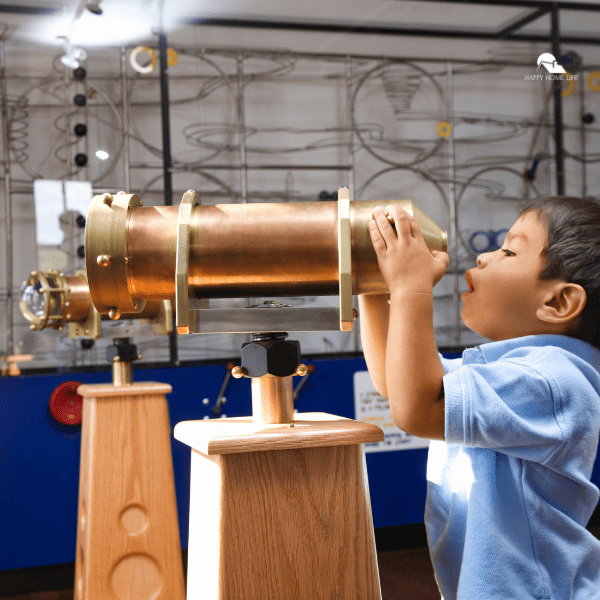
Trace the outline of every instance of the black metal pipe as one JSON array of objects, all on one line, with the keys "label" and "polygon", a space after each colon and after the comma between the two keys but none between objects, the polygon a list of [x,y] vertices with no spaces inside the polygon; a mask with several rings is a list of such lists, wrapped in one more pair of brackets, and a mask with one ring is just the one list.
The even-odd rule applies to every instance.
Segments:
[{"label": "black metal pipe", "polygon": [[[564,161],[563,119],[562,110],[561,80],[557,78],[553,82],[554,114],[555,146],[556,182],[558,195],[564,195],[565,188]],[[557,3],[554,2],[551,14],[552,52],[556,61],[560,62],[560,50],[561,46],[559,16],[559,9]]]},{"label": "black metal pipe", "polygon": [[[163,163],[164,197],[165,201],[165,205],[173,205],[172,165],[170,131],[169,94],[167,65],[168,52],[166,35],[162,29],[159,34],[160,78],[161,105],[162,127]],[[170,362],[174,365],[178,365],[178,352],[176,328],[174,318],[173,327],[173,333],[170,334],[169,339]]]},{"label": "black metal pipe", "polygon": [[172,190],[172,170],[170,131],[169,97],[168,76],[167,71],[168,67],[167,62],[167,42],[165,33],[162,30],[159,34],[160,76],[161,109],[162,127],[163,163],[165,205],[173,205]]},{"label": "black metal pipe", "polygon": [[63,10],[61,8],[32,6],[27,6],[12,4],[0,4],[0,13],[24,14],[27,15],[48,15],[57,13]]},{"label": "black metal pipe", "polygon": [[514,21],[498,32],[498,38],[505,38],[519,29],[543,16],[549,12],[550,7],[542,7]]},{"label": "black metal pipe", "polygon": [[[491,6],[504,6],[518,8],[528,7],[537,8],[547,6],[551,3],[546,0],[444,0],[445,3],[464,4],[475,4]],[[561,2],[557,1],[552,3],[559,9],[576,10],[585,10],[589,11],[600,12],[600,6],[594,2],[577,2],[565,1]],[[440,0],[431,0],[435,2]]]},{"label": "black metal pipe", "polygon": [[[480,31],[469,29],[432,29],[414,26],[404,27],[385,27],[377,25],[345,25],[333,23],[322,23],[314,21],[261,20],[257,19],[202,18],[186,20],[188,25],[240,28],[251,28],[277,30],[308,31],[334,33],[345,33],[350,34],[431,37],[457,39],[472,39],[491,40],[502,39],[512,41],[539,42],[551,42],[552,36],[548,34],[512,34],[502,38],[498,37],[502,30],[496,31],[492,30]],[[563,43],[600,46],[600,36],[567,36],[561,38]],[[600,4],[595,8],[600,12]]]}]

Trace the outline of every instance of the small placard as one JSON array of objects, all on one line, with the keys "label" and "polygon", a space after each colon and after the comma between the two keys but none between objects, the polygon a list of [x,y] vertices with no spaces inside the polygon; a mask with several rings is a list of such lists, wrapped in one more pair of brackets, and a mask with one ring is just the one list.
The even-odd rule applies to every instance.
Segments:
[{"label": "small placard", "polygon": [[64,231],[60,228],[59,217],[68,210],[78,211],[81,215],[86,216],[92,197],[92,187],[91,182],[36,179],[33,183],[36,224],[36,238],[39,246],[57,246],[64,241]]},{"label": "small placard", "polygon": [[379,394],[374,387],[368,371],[359,371],[354,374],[355,419],[364,422],[376,425],[382,429],[385,435],[384,441],[364,444],[365,452],[380,452],[396,450],[404,450],[418,448],[425,448],[429,446],[429,440],[412,436],[399,429],[393,422],[388,400]]}]

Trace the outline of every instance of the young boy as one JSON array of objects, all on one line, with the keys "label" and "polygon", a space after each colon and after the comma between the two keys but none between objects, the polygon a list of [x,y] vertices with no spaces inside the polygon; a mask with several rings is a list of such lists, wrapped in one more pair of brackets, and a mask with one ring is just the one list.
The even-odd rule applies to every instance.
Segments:
[{"label": "young boy", "polygon": [[[467,327],[493,341],[464,351],[462,359],[446,360],[438,354],[434,338],[432,289],[448,268],[448,254],[428,250],[416,222],[397,205],[376,209],[368,229],[391,297],[369,295],[359,297],[363,347],[370,375],[378,392],[388,398],[394,423],[409,434],[434,440],[430,446],[427,469],[428,489],[425,516],[430,552],[438,585],[444,600],[588,600],[600,598],[600,542],[585,529],[598,502],[599,490],[590,480],[598,446],[600,419],[600,205],[576,198],[547,198],[535,202],[521,213],[501,249],[478,256],[477,267],[466,272],[469,291],[462,293],[462,318]],[[391,226],[388,215],[394,218],[396,230]]]}]

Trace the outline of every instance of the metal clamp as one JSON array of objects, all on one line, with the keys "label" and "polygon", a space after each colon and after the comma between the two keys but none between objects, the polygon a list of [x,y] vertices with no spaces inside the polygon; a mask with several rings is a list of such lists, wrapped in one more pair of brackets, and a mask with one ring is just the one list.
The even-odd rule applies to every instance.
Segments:
[{"label": "metal clamp", "polygon": [[175,284],[176,304],[176,321],[177,333],[182,334],[190,334],[189,317],[188,269],[189,265],[189,246],[191,226],[190,225],[193,208],[197,203],[196,201],[197,195],[194,190],[188,190],[183,196],[180,206],[177,225],[176,252]]},{"label": "metal clamp", "polygon": [[[75,339],[78,337],[85,337],[91,339],[101,339],[101,316],[92,302],[87,316],[84,322],[69,322],[69,334],[71,339]],[[89,287],[87,273],[84,269],[76,272],[76,275],[82,278]]]},{"label": "metal clamp", "polygon": [[354,318],[352,300],[352,269],[351,252],[352,232],[350,216],[350,190],[346,186],[338,189],[338,249],[339,283],[340,331],[352,331]]}]

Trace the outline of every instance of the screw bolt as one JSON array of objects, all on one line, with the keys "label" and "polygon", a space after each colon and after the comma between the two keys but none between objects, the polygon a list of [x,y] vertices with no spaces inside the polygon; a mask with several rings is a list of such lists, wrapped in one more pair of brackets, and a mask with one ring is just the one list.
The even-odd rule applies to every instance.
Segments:
[{"label": "screw bolt", "polygon": [[109,193],[105,193],[102,199],[103,203],[110,207],[112,204],[113,200],[113,196]]},{"label": "screw bolt", "polygon": [[97,257],[97,264],[100,266],[105,267],[109,265],[111,263],[112,259],[110,255],[102,254]]},{"label": "screw bolt", "polygon": [[121,315],[121,311],[116,307],[114,307],[110,309],[108,314],[110,319],[113,320],[118,320]]}]

